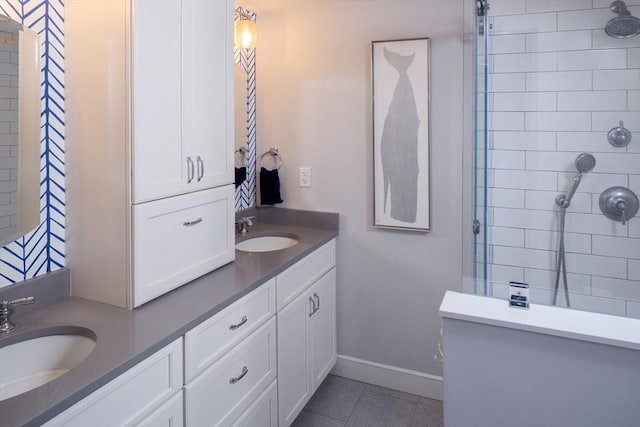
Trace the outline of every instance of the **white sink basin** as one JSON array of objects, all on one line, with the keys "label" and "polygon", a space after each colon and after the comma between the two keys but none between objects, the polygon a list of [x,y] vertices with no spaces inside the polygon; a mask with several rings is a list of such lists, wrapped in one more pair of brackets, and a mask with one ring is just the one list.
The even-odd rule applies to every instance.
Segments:
[{"label": "white sink basin", "polygon": [[297,236],[291,235],[263,235],[261,236],[251,237],[245,240],[240,241],[235,246],[237,250],[248,252],[266,252],[280,250],[293,246],[299,242]]},{"label": "white sink basin", "polygon": [[70,334],[42,336],[22,341],[0,348],[0,401],[29,391],[53,380],[64,374],[77,365],[86,358],[96,345],[95,340],[83,335]]}]

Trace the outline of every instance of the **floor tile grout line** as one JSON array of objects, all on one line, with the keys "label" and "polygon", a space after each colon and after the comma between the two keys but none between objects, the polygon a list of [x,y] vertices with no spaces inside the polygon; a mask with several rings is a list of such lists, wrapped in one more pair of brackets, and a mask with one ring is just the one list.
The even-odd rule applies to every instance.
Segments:
[{"label": "floor tile grout line", "polygon": [[326,418],[340,422],[344,423],[347,421],[344,421],[326,414],[319,412],[314,411],[310,409],[306,409],[302,408],[304,409],[300,412],[307,412],[315,415],[319,415]]},{"label": "floor tile grout line", "polygon": [[358,399],[351,410],[347,419],[345,422],[345,426],[348,424],[352,417],[353,413],[360,402],[367,388],[367,384],[365,383],[361,383],[365,385],[360,393],[360,394],[358,397]]},{"label": "floor tile grout line", "polygon": [[412,426],[415,419],[418,407],[418,402],[415,402],[413,412],[410,419],[408,427],[410,427]]}]

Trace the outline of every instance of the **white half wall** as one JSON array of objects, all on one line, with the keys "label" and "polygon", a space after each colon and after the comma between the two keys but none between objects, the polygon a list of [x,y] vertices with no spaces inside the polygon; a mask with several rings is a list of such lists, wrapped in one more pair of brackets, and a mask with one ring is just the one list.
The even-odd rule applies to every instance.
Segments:
[{"label": "white half wall", "polygon": [[[434,359],[440,339],[439,305],[446,290],[462,290],[462,230],[469,230],[462,222],[463,90],[463,3],[444,0],[316,0],[298,1],[276,0],[248,0],[241,4],[256,12],[258,17],[257,76],[258,157],[272,146],[279,147],[283,162],[280,172],[282,196],[286,207],[340,212],[340,233],[337,243],[337,301],[338,353],[348,357],[436,376],[441,376],[442,364]],[[431,231],[426,233],[392,231],[372,228],[372,194],[371,41],[423,37],[431,38],[430,150],[431,160]],[[312,188],[298,188],[298,167],[311,167]]]}]

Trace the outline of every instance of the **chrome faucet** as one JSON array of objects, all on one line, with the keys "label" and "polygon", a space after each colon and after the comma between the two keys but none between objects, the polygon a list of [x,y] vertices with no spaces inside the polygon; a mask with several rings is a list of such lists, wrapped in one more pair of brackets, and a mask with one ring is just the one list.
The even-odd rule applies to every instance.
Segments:
[{"label": "chrome faucet", "polygon": [[14,310],[14,306],[33,304],[35,299],[33,296],[7,301],[0,301],[0,333],[7,333],[15,328],[15,324],[11,322],[10,317]]},{"label": "chrome faucet", "polygon": [[253,221],[251,220],[255,217],[252,216],[248,217],[243,217],[239,219],[236,219],[235,223],[236,225],[236,232],[242,235],[243,235],[247,233],[249,228],[253,225]]}]

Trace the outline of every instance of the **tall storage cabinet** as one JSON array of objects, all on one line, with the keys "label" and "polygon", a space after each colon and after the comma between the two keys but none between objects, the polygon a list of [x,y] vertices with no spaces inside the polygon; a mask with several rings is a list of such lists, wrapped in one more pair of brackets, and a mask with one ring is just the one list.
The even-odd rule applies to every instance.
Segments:
[{"label": "tall storage cabinet", "polygon": [[[232,80],[228,81],[229,49],[233,42],[227,32],[233,24],[233,15],[228,12],[230,2],[218,0],[134,0],[132,4],[131,29],[132,64],[131,77],[133,125],[131,130],[133,139],[134,204],[211,187],[232,183],[232,145],[228,144],[227,129],[231,130],[233,116],[227,112],[228,102],[232,97]],[[223,18],[230,22],[226,25]]]},{"label": "tall storage cabinet", "polygon": [[72,294],[130,308],[135,307],[234,259],[233,205],[233,0],[70,0],[65,3],[67,116],[67,264],[72,270]]}]

